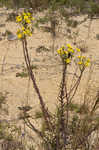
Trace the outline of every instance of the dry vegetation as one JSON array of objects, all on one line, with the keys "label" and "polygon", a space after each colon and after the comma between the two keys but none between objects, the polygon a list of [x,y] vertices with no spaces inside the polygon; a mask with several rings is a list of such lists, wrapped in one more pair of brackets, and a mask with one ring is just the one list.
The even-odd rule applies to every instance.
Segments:
[{"label": "dry vegetation", "polygon": [[[0,18],[2,23],[0,23],[0,54],[1,52],[0,60],[0,84],[1,82],[0,91],[0,150],[34,150],[38,149],[43,150],[99,150],[99,70],[99,39],[98,35],[99,19],[99,8],[98,1],[88,0],[21,0],[21,2],[18,0],[0,0]],[[16,23],[16,16],[23,11],[22,7],[26,7],[25,11],[30,11],[35,19],[33,22],[31,33],[34,34],[30,37],[24,36],[21,40],[17,39],[16,32],[19,27],[18,23]],[[81,56],[89,57],[91,61],[89,68],[82,68],[77,65],[76,57],[78,54],[73,55],[72,53],[64,56],[60,55],[60,50],[58,52],[61,57],[58,56],[57,51],[61,46],[69,43],[73,46],[72,50],[79,48]],[[69,58],[72,63],[65,60]]]}]

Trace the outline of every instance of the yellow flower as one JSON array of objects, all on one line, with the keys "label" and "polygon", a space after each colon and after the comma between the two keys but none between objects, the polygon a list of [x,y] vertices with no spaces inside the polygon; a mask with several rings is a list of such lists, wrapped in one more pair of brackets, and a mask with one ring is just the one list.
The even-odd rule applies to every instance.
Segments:
[{"label": "yellow flower", "polygon": [[65,49],[64,54],[68,55],[68,50],[67,52]]},{"label": "yellow flower", "polygon": [[90,65],[90,59],[88,58],[85,63],[85,65],[86,67]]},{"label": "yellow flower", "polygon": [[78,56],[79,60],[81,57],[82,56]]},{"label": "yellow flower", "polygon": [[31,20],[30,19],[26,19],[26,23],[29,23],[27,24],[31,23]]},{"label": "yellow flower", "polygon": [[31,13],[27,12],[27,14],[30,18],[31,14]]},{"label": "yellow flower", "polygon": [[65,53],[63,49],[61,52],[61,55],[64,55]]},{"label": "yellow flower", "polygon": [[72,49],[72,46],[69,44],[67,44],[67,47]]},{"label": "yellow flower", "polygon": [[29,17],[26,15],[24,15],[24,20],[26,21]]},{"label": "yellow flower", "polygon": [[17,35],[20,31],[21,32],[19,28],[17,31]]},{"label": "yellow flower", "polygon": [[21,22],[22,21],[22,17],[21,16],[17,16],[16,18],[16,22]]},{"label": "yellow flower", "polygon": [[68,58],[65,60],[67,64],[68,64],[72,61]]},{"label": "yellow flower", "polygon": [[61,54],[61,50],[59,48],[57,51],[58,54]]},{"label": "yellow flower", "polygon": [[61,46],[60,50],[63,51],[62,47]]},{"label": "yellow flower", "polygon": [[36,19],[33,17],[30,19],[33,21]]},{"label": "yellow flower", "polygon": [[78,64],[81,65],[83,64],[82,61],[79,61]]},{"label": "yellow flower", "polygon": [[90,59],[88,57],[87,62],[90,62]]},{"label": "yellow flower", "polygon": [[30,30],[28,29],[25,30],[27,35],[30,36],[32,36],[32,34]]},{"label": "yellow flower", "polygon": [[22,33],[18,33],[17,35],[19,39],[22,39],[23,36]]},{"label": "yellow flower", "polygon": [[79,52],[80,52],[80,49],[78,48],[75,49]]},{"label": "yellow flower", "polygon": [[29,36],[32,36],[32,33],[30,31]]},{"label": "yellow flower", "polygon": [[24,11],[22,15],[25,16],[27,15]]},{"label": "yellow flower", "polygon": [[28,33],[24,30],[23,32],[25,36],[27,34]]},{"label": "yellow flower", "polygon": [[86,61],[85,63],[85,67],[87,67],[91,64],[90,63]]},{"label": "yellow flower", "polygon": [[72,48],[68,48],[68,52],[74,53],[74,50]]},{"label": "yellow flower", "polygon": [[25,29],[23,25],[22,28],[23,32]]}]

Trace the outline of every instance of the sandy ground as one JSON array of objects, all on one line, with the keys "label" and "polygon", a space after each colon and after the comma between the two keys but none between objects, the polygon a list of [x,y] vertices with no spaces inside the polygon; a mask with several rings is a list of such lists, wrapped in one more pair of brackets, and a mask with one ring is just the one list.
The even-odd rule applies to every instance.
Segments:
[{"label": "sandy ground", "polygon": [[[16,77],[16,73],[22,71],[22,66],[25,64],[23,55],[21,42],[18,40],[12,41],[8,41],[6,38],[1,41],[0,42],[0,92],[8,92],[7,98],[7,102],[9,113],[10,114],[6,117],[9,119],[13,119],[18,117],[18,113],[19,113],[18,107],[21,106],[28,104],[32,106],[31,114],[32,113],[34,113],[36,109],[37,110],[38,110],[39,102],[38,98],[33,88],[32,83],[29,79],[28,77],[24,78],[18,77]],[[36,48],[38,48],[38,46],[45,45],[45,47],[51,48],[52,44],[52,38],[50,34],[51,33],[46,33],[39,30],[35,29],[32,37],[28,39],[28,45],[29,53],[31,58],[31,62],[35,65],[39,68],[34,70],[35,76],[40,90],[46,104],[52,112],[55,108],[57,103],[57,98],[59,87],[59,86],[61,79],[61,70],[62,68],[59,57],[56,53],[53,55],[51,51],[49,52],[36,53]],[[88,39],[88,34],[89,20],[79,26],[79,37],[76,39],[79,41],[85,41],[88,48],[87,52],[83,53],[85,55],[91,58],[94,68],[92,73],[91,86],[93,89],[97,89],[97,86],[99,89],[99,40],[96,39],[96,34],[99,34],[99,19],[95,20],[93,20]],[[0,32],[2,33],[6,31],[4,30],[9,30],[14,33],[15,33],[18,27],[16,23],[12,22],[7,22],[5,21],[7,16],[5,12],[1,8],[0,13],[4,12],[4,13],[0,18],[0,24],[5,24],[5,27],[0,27]],[[76,97],[76,101],[82,101],[82,99],[86,90],[87,81],[89,73],[89,69],[86,69],[79,88],[79,95],[77,92]],[[57,32],[57,35],[55,41],[55,50],[61,46],[62,45],[68,43],[73,43],[66,37],[67,36]],[[68,71],[69,73],[73,73],[74,68],[70,66]],[[70,85],[72,75],[68,78],[68,82]],[[81,17],[76,18],[81,20]],[[92,93],[95,92],[94,90]]]}]

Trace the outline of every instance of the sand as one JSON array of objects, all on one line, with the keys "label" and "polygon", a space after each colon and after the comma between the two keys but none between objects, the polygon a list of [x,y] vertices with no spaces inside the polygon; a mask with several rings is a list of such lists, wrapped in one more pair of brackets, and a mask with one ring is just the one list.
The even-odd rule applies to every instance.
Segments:
[{"label": "sand", "polygon": [[[32,37],[28,38],[28,47],[29,53],[31,60],[32,64],[37,66],[37,69],[34,69],[35,78],[41,93],[47,106],[48,106],[49,110],[53,112],[54,111],[57,103],[57,98],[59,90],[59,87],[61,79],[61,73],[62,67],[60,59],[56,52],[57,48],[61,47],[60,46],[69,42],[73,45],[71,40],[65,35],[62,33],[65,33],[66,27],[64,24],[62,30],[65,32],[60,33],[56,30],[55,46],[55,50],[54,54],[53,54],[51,49],[53,41],[50,33],[43,32],[42,30],[38,29],[34,29],[34,33],[33,33]],[[39,109],[39,101],[37,96],[33,88],[32,82],[30,81],[28,77],[23,78],[19,77],[16,77],[16,73],[21,72],[22,72],[22,66],[26,66],[25,65],[22,48],[22,44],[20,40],[8,41],[6,37],[5,39],[1,40],[0,43],[0,92],[8,92],[7,97],[7,108],[8,106],[9,115],[8,116],[4,115],[8,120],[12,120],[16,118],[18,118],[19,111],[18,107],[26,105],[30,105],[32,107],[31,114],[34,114],[35,111]],[[96,39],[96,34],[99,34],[99,19],[97,19],[92,21],[91,27],[89,33],[89,38],[88,35],[88,31],[90,20],[88,20],[84,23],[78,26],[79,33],[79,37],[77,37],[77,41],[81,44],[85,43],[87,47],[87,51],[82,54],[91,58],[91,59],[93,66],[93,70],[92,68],[91,75],[92,75],[90,83],[92,89],[92,96],[96,91],[98,87],[99,89],[99,40]],[[5,24],[5,27],[0,27],[0,32],[3,33],[7,30],[9,30],[15,34],[18,27],[18,25],[14,22],[6,22],[7,14],[11,11],[0,9],[0,13],[4,13],[0,18],[1,21],[0,24]],[[78,102],[82,102],[86,88],[88,76],[90,75],[89,69],[88,67],[85,71],[83,78],[82,78],[80,86],[75,98],[77,103]],[[43,45],[51,50],[48,52],[44,52],[38,53],[36,52],[36,48]],[[71,82],[71,78],[74,71],[74,67],[70,66],[69,67],[68,73],[70,73],[68,80],[69,85]],[[80,16],[76,18],[81,20],[84,16]]]}]

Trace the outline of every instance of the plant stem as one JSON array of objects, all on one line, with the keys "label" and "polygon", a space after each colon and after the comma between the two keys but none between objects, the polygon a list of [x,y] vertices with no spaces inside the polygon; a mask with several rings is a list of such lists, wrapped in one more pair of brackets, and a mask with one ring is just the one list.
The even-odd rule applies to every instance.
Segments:
[{"label": "plant stem", "polygon": [[33,86],[37,94],[40,101],[41,109],[43,113],[43,114],[46,124],[50,130],[50,125],[51,125],[50,121],[47,119],[50,119],[50,116],[47,109],[45,108],[45,104],[41,95],[38,87],[36,83],[34,75],[32,70],[31,67],[29,56],[27,46],[27,41],[25,36],[24,39],[22,41],[23,48],[23,52],[25,60],[29,75],[30,76],[33,83]]},{"label": "plant stem", "polygon": [[66,86],[65,88],[66,73],[67,67],[66,63],[62,60],[63,62],[63,70],[62,79],[60,87],[60,93],[58,97],[58,98],[60,102],[60,106],[61,104],[60,109],[60,123],[59,121],[60,125],[60,131],[58,132],[61,132],[63,137],[64,143],[66,142],[66,135],[65,128],[64,115],[64,100],[65,90]]},{"label": "plant stem", "polygon": [[[69,93],[67,94],[68,96],[67,96],[70,102],[73,98],[75,95],[78,88],[80,82],[84,71],[84,69],[81,71],[80,76],[78,77],[78,79],[72,88],[70,89]],[[73,92],[72,97],[71,94]],[[74,92],[73,91],[74,91]],[[71,96],[71,97],[70,96]]]}]

